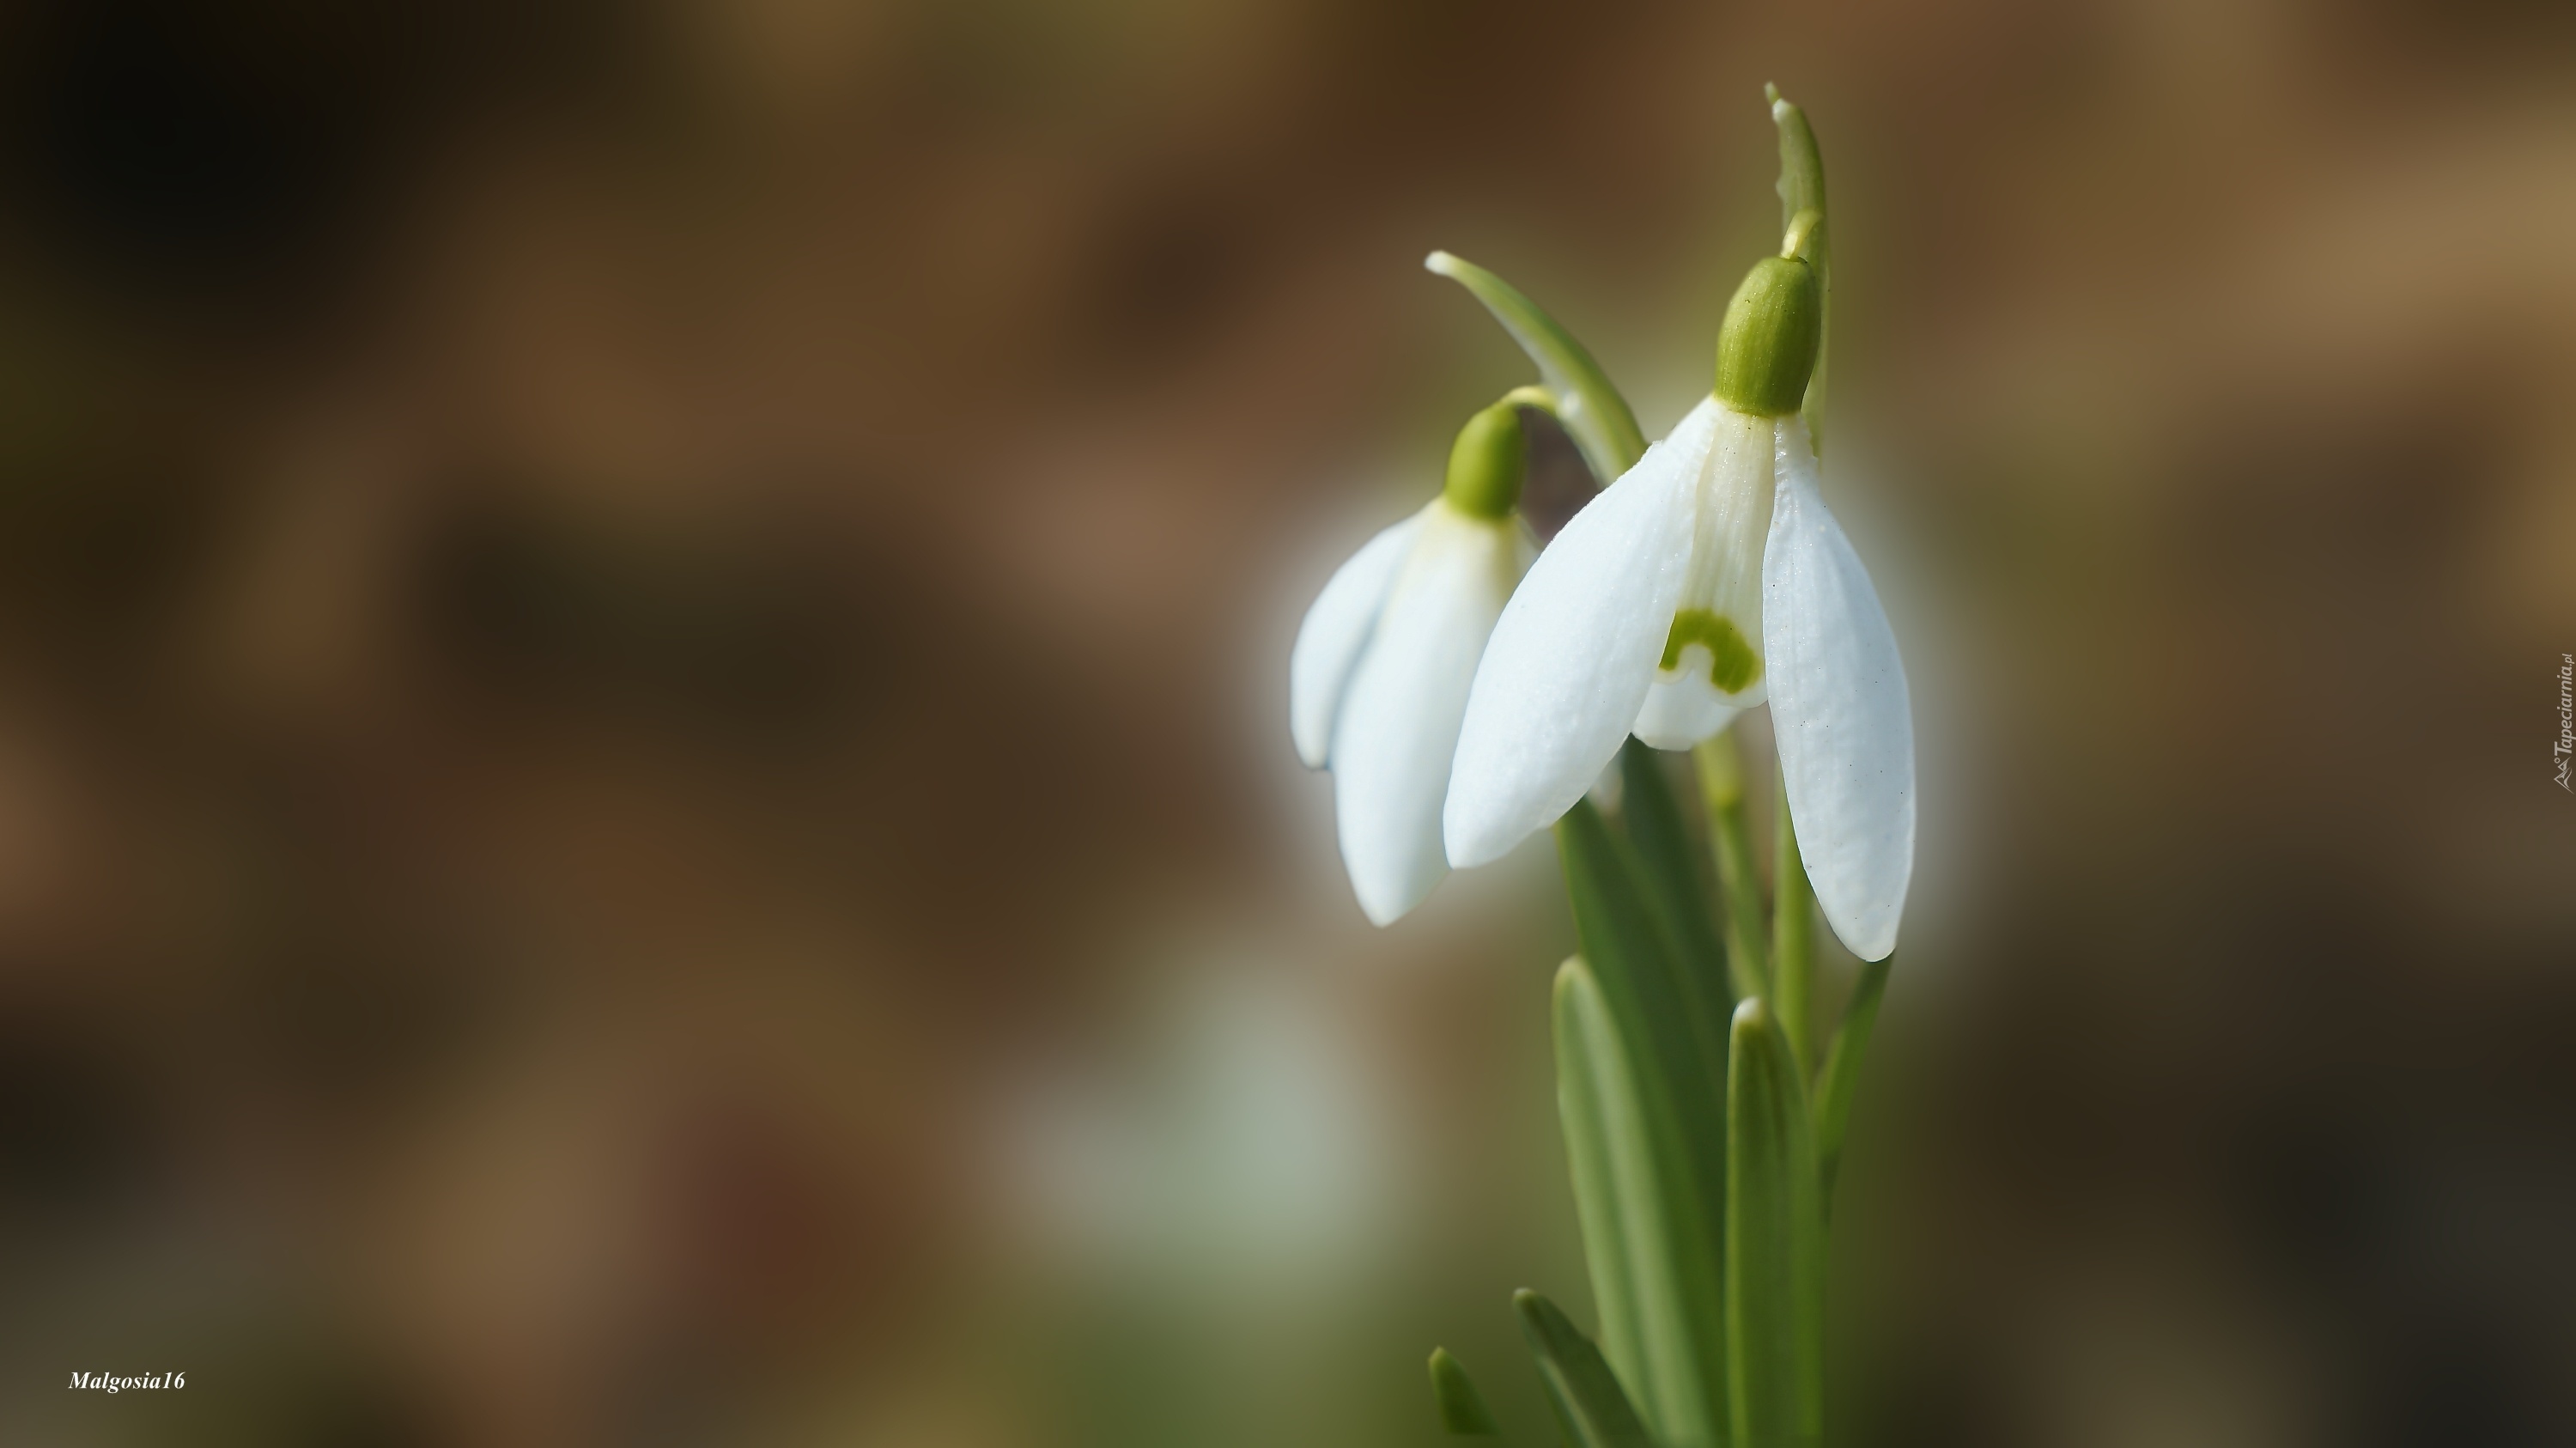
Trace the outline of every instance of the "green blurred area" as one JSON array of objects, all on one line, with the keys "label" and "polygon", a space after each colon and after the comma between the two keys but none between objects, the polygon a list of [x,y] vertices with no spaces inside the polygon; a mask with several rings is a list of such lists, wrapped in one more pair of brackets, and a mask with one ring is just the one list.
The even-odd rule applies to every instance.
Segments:
[{"label": "green blurred area", "polygon": [[[1835,184],[1834,500],[1896,616],[1922,718],[1924,863],[1836,1192],[1835,1436],[1885,1444],[2521,1444],[2575,1439],[2576,1218],[2576,805],[2550,782],[2559,661],[2576,637],[2576,15],[2548,4],[1604,5],[740,3],[326,6],[100,0],[12,7],[0,45],[0,1441],[60,1444],[1412,1444],[1437,1432],[1422,1359],[1445,1343],[1523,1442],[1548,1432],[1509,1303],[1533,1286],[1591,1326],[1548,1073],[1547,982],[1572,936],[1544,849],[1452,882],[1391,932],[1366,927],[1336,870],[1325,786],[1297,769],[1284,727],[1287,642],[1334,561],[1436,488],[1448,437],[1527,364],[1422,255],[1448,247],[1505,275],[1582,336],[1657,434],[1701,392],[1719,308],[1778,225],[1767,80],[1814,118]],[[176,1371],[179,1393],[77,1393],[71,1373]]]}]

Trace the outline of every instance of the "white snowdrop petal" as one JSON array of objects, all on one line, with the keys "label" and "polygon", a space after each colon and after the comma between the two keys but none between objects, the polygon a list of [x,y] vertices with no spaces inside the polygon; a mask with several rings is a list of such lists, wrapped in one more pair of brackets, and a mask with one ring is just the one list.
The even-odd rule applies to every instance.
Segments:
[{"label": "white snowdrop petal", "polygon": [[1493,860],[1573,806],[1616,754],[1643,704],[1686,577],[1696,482],[1707,456],[1720,407],[1707,399],[1631,469],[1579,511],[1540,556],[1502,614],[1473,684],[1451,778],[1444,822],[1448,859],[1461,869]]},{"label": "white snowdrop petal", "polygon": [[1764,558],[1764,635],[1775,733],[1789,804],[1808,874],[1825,918],[1848,949],[1864,960],[1882,959],[1894,949],[1913,862],[1916,812],[1913,739],[1907,686],[1892,629],[1863,565],[1820,497],[1814,457],[1802,424],[1792,417],[1779,423],[1779,487]]},{"label": "white snowdrop petal", "polygon": [[1378,619],[1386,595],[1421,523],[1421,513],[1380,531],[1336,571],[1307,611],[1293,648],[1290,663],[1292,737],[1301,759],[1311,769],[1325,765],[1343,691]]},{"label": "white snowdrop petal", "polygon": [[1441,810],[1461,720],[1480,654],[1523,564],[1523,548],[1516,524],[1475,521],[1437,502],[1430,509],[1380,612],[1373,638],[1350,678],[1330,746],[1341,848],[1357,897],[1371,921],[1387,925],[1420,903],[1448,872],[1441,835]]},{"label": "white snowdrop petal", "polygon": [[1706,647],[1695,644],[1684,649],[1678,673],[1657,672],[1632,728],[1639,740],[1656,749],[1685,750],[1725,729],[1742,710],[1709,682]]}]

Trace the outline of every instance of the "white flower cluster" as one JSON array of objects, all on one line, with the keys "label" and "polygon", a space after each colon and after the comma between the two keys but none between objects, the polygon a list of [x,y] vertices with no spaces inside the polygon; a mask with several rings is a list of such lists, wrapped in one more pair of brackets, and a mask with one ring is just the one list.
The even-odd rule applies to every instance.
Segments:
[{"label": "white flower cluster", "polygon": [[[1793,822],[1821,910],[1843,943],[1865,961],[1891,953],[1912,871],[1915,818],[1911,705],[1893,633],[1867,572],[1821,497],[1816,454],[1794,405],[1747,403],[1725,376],[1733,334],[1721,347],[1721,386],[1580,511],[1531,563],[1517,517],[1467,516],[1444,497],[1376,536],[1330,579],[1305,619],[1291,660],[1292,730],[1306,763],[1333,770],[1343,856],[1364,911],[1383,926],[1417,905],[1449,870],[1491,862],[1571,808],[1595,783],[1631,733],[1654,748],[1685,749],[1726,729],[1742,711],[1768,702]],[[1763,397],[1802,389],[1813,346],[1790,374],[1757,378]]]}]

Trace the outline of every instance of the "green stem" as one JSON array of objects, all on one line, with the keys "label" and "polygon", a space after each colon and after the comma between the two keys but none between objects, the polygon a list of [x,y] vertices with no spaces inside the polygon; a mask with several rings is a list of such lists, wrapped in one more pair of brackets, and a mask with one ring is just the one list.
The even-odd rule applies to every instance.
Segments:
[{"label": "green stem", "polygon": [[1765,909],[1744,798],[1741,750],[1731,729],[1698,744],[1693,751],[1710,831],[1711,851],[1726,917],[1726,941],[1731,982],[1737,997],[1768,996],[1770,971],[1764,936]]},{"label": "green stem", "polygon": [[1813,1055],[1810,1030],[1814,964],[1814,894],[1805,870],[1783,779],[1776,788],[1772,965],[1773,998],[1783,1032],[1788,1036],[1803,1078]]},{"label": "green stem", "polygon": [[1891,966],[1892,957],[1864,965],[1823,1067],[1815,1117],[1821,1200],[1829,1212],[1851,1105]]}]

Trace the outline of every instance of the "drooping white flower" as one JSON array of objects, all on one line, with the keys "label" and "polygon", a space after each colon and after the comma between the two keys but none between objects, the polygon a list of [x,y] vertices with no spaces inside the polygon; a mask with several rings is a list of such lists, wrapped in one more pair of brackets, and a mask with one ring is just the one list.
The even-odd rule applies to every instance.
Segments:
[{"label": "drooping white flower", "polygon": [[1866,572],[1818,493],[1814,452],[1796,411],[1816,354],[1820,297],[1806,262],[1787,255],[1758,262],[1731,304],[1720,343],[1717,388],[1624,475],[1576,515],[1539,558],[1499,619],[1471,689],[1443,814],[1448,861],[1462,869],[1497,858],[1580,799],[1631,732],[1657,748],[1686,748],[1723,730],[1741,710],[1769,701],[1791,814],[1820,907],[1843,944],[1868,961],[1892,952],[1911,871],[1915,816],[1910,702],[1892,631]]},{"label": "drooping white flower", "polygon": [[1309,609],[1291,656],[1291,731],[1301,757],[1309,766],[1332,771],[1341,852],[1363,911],[1378,925],[1390,924],[1421,902],[1449,871],[1441,833],[1442,808],[1468,692],[1489,634],[1536,550],[1516,512],[1524,464],[1521,428],[1511,401],[1478,412],[1459,435],[1443,492],[1415,515],[1380,532],[1336,572]]}]

